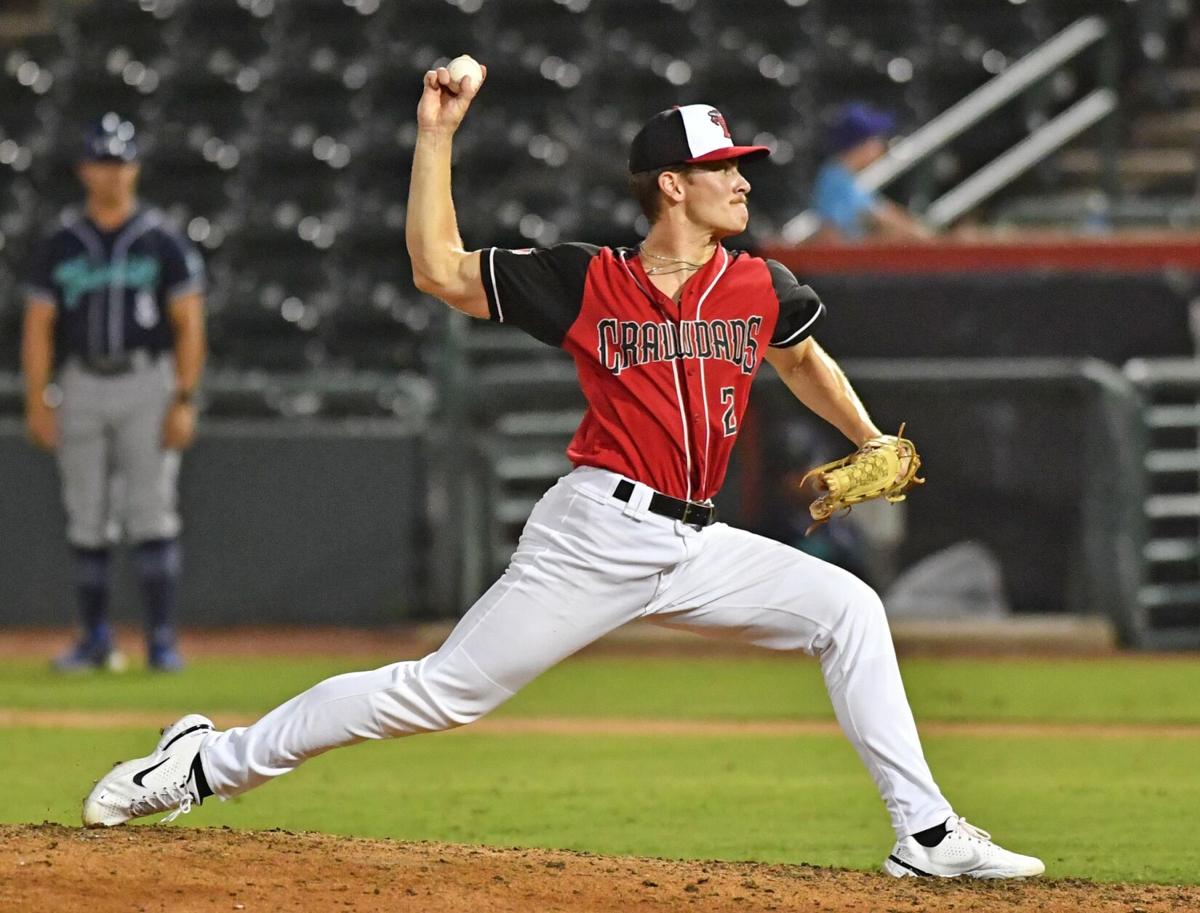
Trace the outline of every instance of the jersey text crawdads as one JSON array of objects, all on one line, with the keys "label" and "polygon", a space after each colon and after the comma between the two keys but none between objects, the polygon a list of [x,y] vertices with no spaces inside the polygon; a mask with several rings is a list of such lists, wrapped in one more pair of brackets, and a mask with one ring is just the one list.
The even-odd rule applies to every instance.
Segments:
[{"label": "jersey text crawdads", "polygon": [[588,409],[567,451],[573,463],[612,470],[678,499],[711,499],[722,483],[764,346],[795,346],[813,333],[825,311],[817,295],[778,263],[722,248],[684,285],[677,303],[657,289],[644,271],[636,250],[569,243],[544,249],[513,251],[494,248],[482,250],[481,270],[492,319],[519,326],[543,342],[564,348],[574,359]]}]

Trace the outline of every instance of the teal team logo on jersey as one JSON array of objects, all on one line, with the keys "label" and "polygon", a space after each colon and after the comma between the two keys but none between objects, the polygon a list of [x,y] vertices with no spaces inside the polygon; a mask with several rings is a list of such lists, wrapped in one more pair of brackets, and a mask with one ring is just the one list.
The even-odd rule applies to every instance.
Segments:
[{"label": "teal team logo on jersey", "polygon": [[61,287],[64,305],[68,310],[76,307],[82,295],[100,288],[106,288],[113,284],[120,284],[139,291],[152,291],[157,284],[161,266],[155,258],[133,255],[128,257],[124,262],[93,267],[85,256],[81,255],[59,265],[53,272],[53,279]]}]

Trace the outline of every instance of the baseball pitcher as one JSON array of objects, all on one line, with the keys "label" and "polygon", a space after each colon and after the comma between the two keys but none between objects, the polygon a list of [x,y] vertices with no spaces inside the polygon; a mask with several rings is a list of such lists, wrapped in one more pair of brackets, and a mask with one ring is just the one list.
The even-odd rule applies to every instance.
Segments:
[{"label": "baseball pitcher", "polygon": [[[334,747],[467,725],[504,702],[540,673],[613,629],[636,619],[818,658],[839,722],[873,777],[898,837],[883,866],[893,875],[1020,877],[1042,873],[1041,861],[1004,850],[954,812],[931,776],[905,695],[882,603],[871,589],[847,572],[779,543],[717,522],[711,500],[722,484],[756,371],[768,361],[803,404],[842,431],[864,453],[858,476],[885,470],[909,481],[914,451],[881,434],[837,366],[812,338],[826,310],[816,294],[781,266],[725,247],[723,241],[746,230],[750,187],[741,165],[769,154],[765,147],[735,145],[723,114],[706,104],[677,107],[653,116],[631,143],[630,184],[652,227],[638,246],[614,249],[572,243],[541,250],[463,249],[451,196],[452,139],[482,83],[438,68],[425,75],[408,207],[407,242],[418,287],[473,317],[512,325],[572,355],[589,408],[568,450],[574,466],[535,506],[506,573],[465,615],[441,648],[423,659],[329,679],[272,711],[254,725],[216,732],[206,717],[190,714],[166,730],[152,755],[119,766],[102,779],[84,802],[84,822],[97,827],[164,810],[176,816],[211,794],[225,799],[255,787]],[[876,459],[887,448],[899,456]]]},{"label": "baseball pitcher", "polygon": [[144,603],[148,667],[164,672],[181,668],[173,624],[181,561],[175,490],[181,451],[191,443],[196,422],[194,396],[204,362],[203,262],[191,244],[167,225],[161,212],[137,202],[138,152],[133,125],[111,112],[87,130],[77,172],[87,194],[82,212],[68,212],[36,253],[27,285],[22,353],[28,434],[36,446],[56,453],[74,558],[77,599],[83,631],[78,643],[54,661],[61,672],[123,667],[108,624],[112,546],[122,534],[131,543]]}]

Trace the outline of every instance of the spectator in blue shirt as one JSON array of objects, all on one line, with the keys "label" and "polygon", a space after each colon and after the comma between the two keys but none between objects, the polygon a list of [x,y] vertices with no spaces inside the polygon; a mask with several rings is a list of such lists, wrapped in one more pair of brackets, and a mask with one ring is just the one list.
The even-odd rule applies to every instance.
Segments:
[{"label": "spectator in blue shirt", "polygon": [[907,210],[877,193],[861,186],[856,176],[886,153],[886,138],[895,128],[893,115],[856,102],[842,108],[830,128],[828,137],[829,157],[819,170],[814,183],[812,206],[821,218],[822,226],[818,238],[827,241],[857,242],[869,238],[904,240],[928,239],[932,232]]}]

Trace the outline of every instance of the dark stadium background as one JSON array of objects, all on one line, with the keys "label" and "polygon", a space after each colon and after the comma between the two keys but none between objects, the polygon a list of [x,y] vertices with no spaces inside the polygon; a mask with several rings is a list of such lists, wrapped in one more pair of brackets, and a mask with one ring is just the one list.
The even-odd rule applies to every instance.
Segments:
[{"label": "dark stadium background", "polygon": [[[847,366],[883,425],[906,421],[925,454],[931,483],[908,502],[905,536],[885,567],[886,577],[955,541],[978,540],[997,554],[1015,611],[1109,613],[1129,641],[1166,625],[1168,642],[1187,643],[1197,630],[1197,518],[1164,496],[1192,496],[1195,471],[1155,476],[1150,450],[1194,451],[1195,425],[1156,425],[1148,406],[1195,403],[1186,368],[1195,352],[1200,74],[1197,10],[1186,0],[741,0],[89,0],[6,3],[0,15],[0,622],[64,624],[68,603],[53,464],[23,443],[18,355],[21,276],[32,242],[79,193],[71,170],[83,125],[111,109],[135,121],[144,147],[143,197],[164,207],[206,254],[211,348],[202,439],[185,466],[186,617],[194,624],[307,620],[367,622],[457,614],[503,564],[519,521],[542,486],[564,467],[560,451],[579,409],[562,357],[514,334],[464,323],[412,287],[404,241],[405,202],[421,73],[465,51],[489,65],[489,81],[455,143],[455,194],[465,243],[531,246],[571,239],[632,245],[645,227],[624,188],[626,144],[646,116],[671,104],[707,101],[725,111],[737,136],[773,147],[773,158],[752,170],[752,228],[737,244],[779,256],[819,291],[831,310],[821,341]],[[889,195],[917,210],[1099,85],[1119,92],[1120,111],[969,214],[952,237],[922,250],[789,248],[778,240],[786,223],[804,209],[830,117],[841,103],[861,99],[896,111],[902,134],[911,132],[1084,15],[1106,18],[1111,38],[1052,74],[888,188]],[[754,438],[745,442],[722,506],[730,517],[765,529],[782,497],[774,481],[813,453],[788,450],[786,428],[797,420],[764,379]],[[1166,358],[1184,373],[1156,388],[1131,360]]]}]

